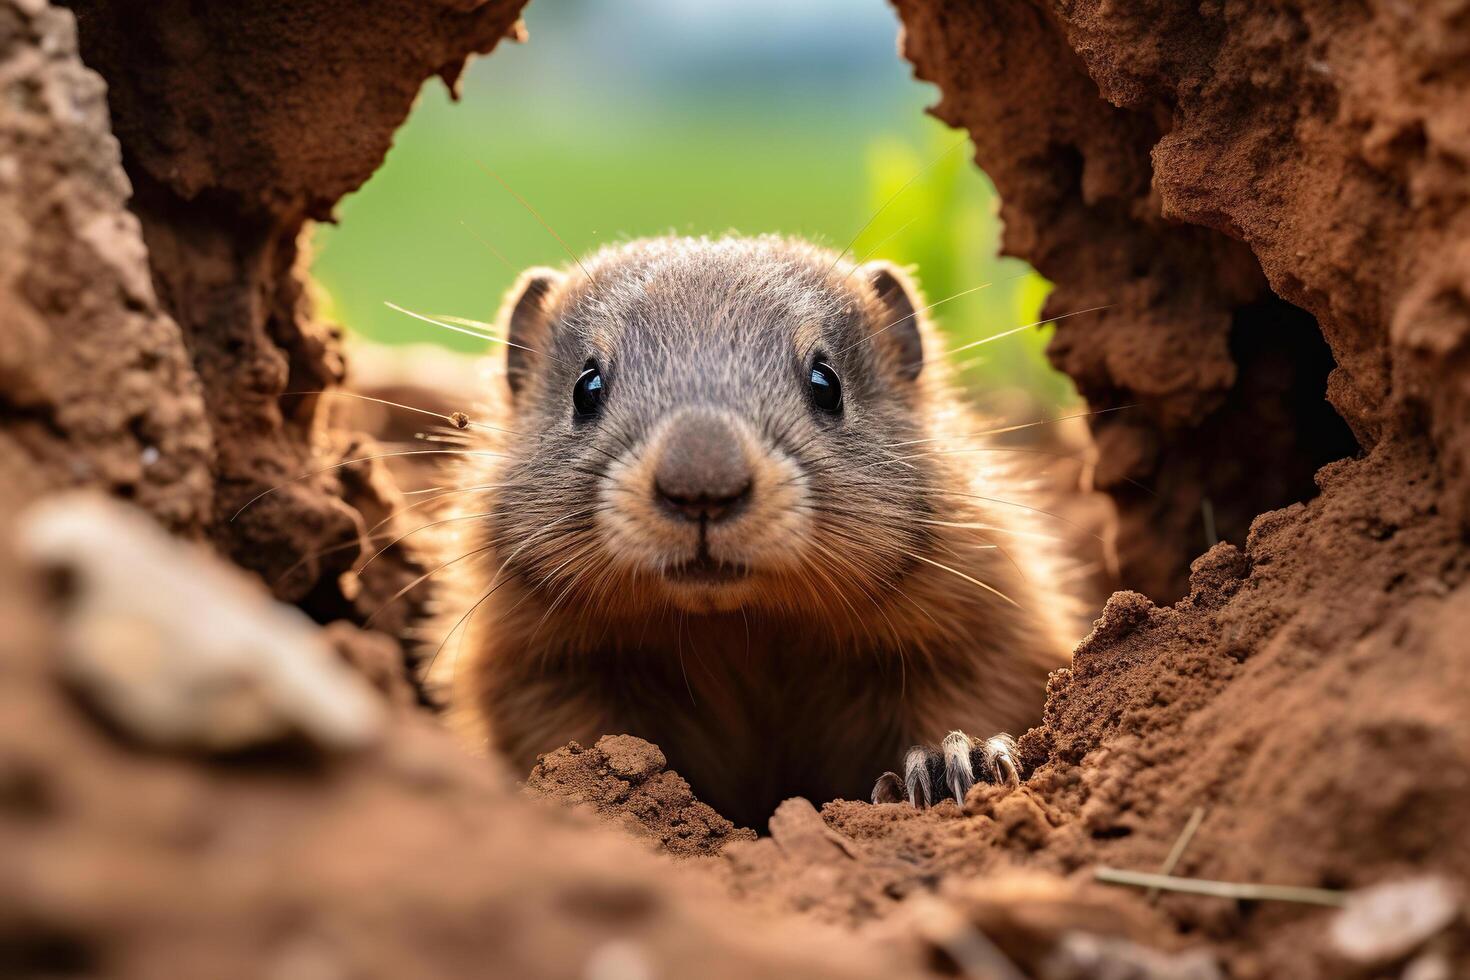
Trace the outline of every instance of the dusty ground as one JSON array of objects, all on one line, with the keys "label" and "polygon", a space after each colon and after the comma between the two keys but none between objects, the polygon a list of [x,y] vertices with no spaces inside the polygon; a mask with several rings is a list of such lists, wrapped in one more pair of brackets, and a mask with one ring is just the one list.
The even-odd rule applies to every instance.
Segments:
[{"label": "dusty ground", "polygon": [[[1099,483],[1117,502],[1120,591],[1050,690],[1044,723],[1022,739],[1027,782],[1015,791],[979,785],[960,809],[787,802],[764,828],[736,828],[694,798],[654,746],[618,738],[549,754],[521,791],[492,762],[466,757],[418,702],[400,642],[414,609],[364,630],[366,614],[418,572],[413,554],[394,548],[366,578],[349,573],[403,489],[374,461],[300,478],[232,522],[241,504],[279,482],[372,453],[363,416],[327,412],[321,396],[348,372],[333,328],[312,315],[297,237],[376,168],[420,85],[512,32],[520,3],[467,0],[123,5],[0,0],[0,708],[0,974],[55,975],[360,976],[781,974],[1166,977],[1455,976],[1470,971],[1464,896],[1470,884],[1470,657],[1470,6],[1303,3],[1291,5],[899,0],[906,57],[943,92],[936,114],[969,131],[1004,200],[1008,247],[1057,283],[1049,313],[1110,304],[1105,316],[1062,321],[1050,354],[1096,408],[1135,406],[1094,419]],[[319,658],[340,657],[387,697],[367,741],[349,749],[302,720],[300,677],[226,672],[208,692],[227,707],[183,741],[151,742],[117,705],[150,692],[158,656],[194,647],[173,637],[204,608],[253,621],[266,589],[309,614],[289,630]],[[1175,868],[1184,876],[1351,891],[1436,872],[1451,889],[1424,926],[1349,909],[1119,890],[1094,881],[1099,866],[1156,870],[1195,812],[1204,815]],[[9,544],[25,505],[78,485],[131,501],[193,549],[159,540],[159,565],[123,565],[108,548],[64,560]],[[108,580],[148,596],[107,607],[109,630],[82,629]],[[250,572],[204,596],[184,594],[223,568]],[[1223,542],[1206,550],[1202,511],[1208,503]]]}]

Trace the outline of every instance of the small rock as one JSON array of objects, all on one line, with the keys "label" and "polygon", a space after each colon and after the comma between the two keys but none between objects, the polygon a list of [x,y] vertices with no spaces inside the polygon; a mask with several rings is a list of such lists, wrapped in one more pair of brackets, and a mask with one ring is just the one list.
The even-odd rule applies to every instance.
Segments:
[{"label": "small rock", "polygon": [[22,514],[17,539],[23,553],[36,562],[65,573],[69,586],[60,624],[62,677],[115,726],[145,744],[168,749],[230,751],[268,744],[295,734],[326,749],[343,750],[364,746],[378,737],[386,717],[382,702],[365,681],[333,654],[316,625],[298,610],[272,601],[253,581],[204,550],[173,539],[141,511],[99,495],[79,492],[52,498]]},{"label": "small rock", "polygon": [[653,980],[656,974],[647,949],[641,944],[629,939],[614,939],[603,942],[590,952],[583,973],[586,980]]},{"label": "small rock", "polygon": [[1453,980],[1454,974],[1452,965],[1449,959],[1443,952],[1432,950],[1419,955],[1406,966],[1399,980]]},{"label": "small rock", "polygon": [[829,827],[809,800],[801,797],[793,797],[779,804],[768,823],[771,836],[787,858],[809,863],[845,862],[859,857],[855,843]]},{"label": "small rock", "polygon": [[1168,953],[1115,937],[1103,937],[1081,932],[1071,932],[1062,936],[1058,946],[1041,965],[1038,975],[1045,980],[1223,980],[1224,975],[1214,956],[1205,950],[1190,950]]},{"label": "small rock", "polygon": [[1346,904],[1334,918],[1330,927],[1331,940],[1336,950],[1347,959],[1364,964],[1380,964],[1403,958],[1454,921],[1461,908],[1458,890],[1446,879],[1432,875],[1371,886],[1350,893]]},{"label": "small rock", "polygon": [[[939,895],[963,915],[966,920],[990,938],[1012,960],[1034,974],[1046,975],[1040,967],[1064,946],[1069,934],[1086,935],[1098,940],[1115,939],[1141,947],[1169,940],[1169,929],[1156,912],[1135,896],[1119,895],[1043,872],[1014,870],[972,879],[953,877],[940,884]],[[1077,960],[1075,956],[1055,963],[1059,976],[1064,965]]]}]

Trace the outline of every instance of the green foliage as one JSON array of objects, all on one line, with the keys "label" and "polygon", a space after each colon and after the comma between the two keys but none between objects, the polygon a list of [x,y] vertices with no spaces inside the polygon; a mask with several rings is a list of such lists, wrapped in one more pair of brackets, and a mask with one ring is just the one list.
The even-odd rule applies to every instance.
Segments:
[{"label": "green foliage", "polygon": [[[464,352],[484,349],[481,341],[437,329],[387,309],[386,300],[423,313],[491,320],[517,270],[532,264],[564,265],[569,260],[554,238],[478,165],[482,161],[514,187],[579,254],[632,237],[666,233],[779,232],[801,235],[840,249],[916,172],[923,171],[854,242],[853,255],[887,258],[914,268],[931,303],[986,282],[995,284],[937,307],[932,314],[955,346],[1035,320],[1048,285],[1021,262],[996,258],[999,230],[993,188],[971,162],[968,144],[955,150],[959,135],[922,116],[916,98],[886,107],[836,107],[798,99],[772,108],[708,92],[650,109],[632,105],[616,115],[554,101],[533,105],[471,87],[461,105],[453,105],[437,82],[429,84],[381,170],[341,206],[341,225],[319,229],[315,274],[330,296],[331,311],[350,329],[382,343],[435,342]],[[1044,333],[1035,329],[956,356],[976,391],[1023,387],[1044,411],[1069,399],[1070,387],[1043,360]]]},{"label": "green foliage", "polygon": [[[875,210],[893,201],[854,249],[859,257],[871,253],[909,267],[919,278],[929,304],[940,303],[929,314],[944,334],[952,350],[1036,321],[1051,285],[1021,260],[999,257],[1001,226],[993,185],[973,164],[971,142],[936,124],[931,124],[919,139],[875,138],[868,152],[870,178],[868,204]],[[1051,331],[1050,325],[1009,335],[952,355],[967,385],[977,391],[999,388],[1021,388],[1043,407],[1051,408],[1076,398],[1068,380],[1050,368],[1042,353]]]}]

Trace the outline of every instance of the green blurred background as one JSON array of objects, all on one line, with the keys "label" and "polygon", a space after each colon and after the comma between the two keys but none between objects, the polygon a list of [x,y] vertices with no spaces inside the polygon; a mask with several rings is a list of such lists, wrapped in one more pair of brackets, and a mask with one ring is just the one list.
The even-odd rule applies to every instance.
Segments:
[{"label": "green blurred background", "polygon": [[[484,162],[527,199],[578,253],[632,237],[665,233],[777,232],[800,235],[840,250],[893,195],[920,174],[855,241],[853,256],[888,258],[914,268],[930,303],[990,281],[993,285],[945,304],[930,314],[954,346],[1035,321],[1049,286],[1023,262],[996,257],[1000,229],[993,187],[973,164],[968,141],[921,112],[936,96],[934,88],[914,81],[896,51],[898,19],[882,0],[535,0],[526,9],[529,44],[506,44],[468,68],[457,105],[437,80],[427,84],[385,164],[364,188],[341,204],[339,225],[317,229],[315,275],[327,294],[330,314],[366,339],[391,344],[431,342],[472,353],[484,343],[416,321],[384,306],[386,300],[420,312],[490,320],[515,273],[485,243],[517,268],[568,261],[554,238],[476,163]],[[1014,411],[1018,393],[1039,410],[1052,410],[1076,400],[1068,380],[1051,369],[1041,353],[1051,329],[1043,326],[955,356],[969,388],[982,403],[992,394]]]}]

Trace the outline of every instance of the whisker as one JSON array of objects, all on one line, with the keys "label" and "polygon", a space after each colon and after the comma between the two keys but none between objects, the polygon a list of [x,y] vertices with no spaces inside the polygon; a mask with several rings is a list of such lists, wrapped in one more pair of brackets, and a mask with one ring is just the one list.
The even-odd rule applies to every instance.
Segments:
[{"label": "whisker", "polygon": [[486,451],[464,450],[413,450],[378,454],[346,460],[290,479],[265,490],[246,501],[229,519],[231,523],[246,509],[262,498],[287,486],[342,467],[372,460],[404,456],[431,455],[467,455],[499,457],[504,454]]},{"label": "whisker", "polygon": [[[417,501],[397,511],[380,521],[370,530],[374,531],[381,527],[397,516],[441,498],[478,491],[505,489],[514,485],[507,483],[496,483],[492,484],[476,484],[467,486],[430,488],[438,493],[421,501]],[[423,493],[427,491],[414,491],[414,493]],[[403,496],[408,496],[410,492],[405,492]]]},{"label": "whisker", "polygon": [[419,320],[456,332],[491,342],[497,342],[566,364],[565,360],[535,349],[495,336],[490,335],[436,319],[427,315],[414,312],[389,301],[384,301],[385,305],[394,310]]},{"label": "whisker", "polygon": [[[945,450],[934,450],[870,464],[874,466],[886,463],[928,458],[986,452],[1003,452],[1045,456],[1060,461],[1071,461],[1085,464],[1093,462],[1084,456],[1022,447],[998,446],[982,446]],[[1126,477],[1120,477],[1124,481],[1153,497],[1158,495],[1144,484]]]},{"label": "whisker", "polygon": [[431,314],[434,318],[450,323],[475,329],[482,330],[491,335],[492,339],[501,340],[502,336],[498,331],[499,327],[495,324],[484,321],[462,317],[442,314]]},{"label": "whisker", "polygon": [[915,173],[896,191],[886,200],[862,226],[836,258],[828,273],[834,271],[856,242],[886,210],[899,197],[922,176],[969,141],[967,136],[948,148]]},{"label": "whisker", "polygon": [[362,573],[376,558],[414,534],[429,528],[466,520],[488,518],[495,516],[493,512],[488,512],[452,517],[430,522],[403,533],[375,552],[357,568],[355,572]]},{"label": "whisker", "polygon": [[[431,670],[447,642],[474,611],[494,594],[500,586],[511,580],[502,576],[508,563],[545,531],[564,520],[590,512],[585,510],[564,515],[535,532],[502,562],[490,587],[485,594],[470,607],[445,636],[435,651],[421,668],[426,673]],[[365,625],[370,625],[381,612],[408,592],[446,567],[464,559],[493,549],[499,546],[498,540],[445,562],[409,583],[381,605],[368,618]]]},{"label": "whisker", "polygon": [[302,556],[274,580],[277,585],[307,562],[355,547],[359,547],[365,542],[370,542],[386,536],[393,532],[377,533],[385,525],[408,512],[446,496],[478,490],[503,488],[506,484],[489,484],[460,488],[445,488],[439,487],[418,491],[406,491],[402,495],[419,494],[435,491],[435,495],[397,509],[376,523],[361,536],[334,546],[316,551]]},{"label": "whisker", "polygon": [[[1009,433],[1043,425],[1059,423],[1072,420],[1086,418],[1134,408],[1135,404],[1120,406],[1023,423],[969,433],[959,437],[969,439]],[[905,446],[941,441],[945,437],[928,437],[923,439],[919,439],[889,444],[886,448],[897,448]]]},{"label": "whisker", "polygon": [[[527,646],[534,647],[536,639],[550,617],[580,582],[585,568],[575,568],[565,584],[547,607],[527,641]],[[580,560],[584,560],[596,551],[596,545],[592,543],[585,543],[569,557],[545,576],[546,582],[552,582],[561,571],[569,565]]]},{"label": "whisker", "polygon": [[885,236],[872,246],[860,256],[855,257],[853,269],[849,272],[847,278],[851,277],[863,263],[885,245],[915,223],[919,219],[916,215]]},{"label": "whisker", "polygon": [[[508,557],[501,561],[489,588],[460,618],[445,636],[428,660],[423,669],[427,672],[432,669],[444,647],[470,616],[502,586],[511,581],[513,577],[505,575],[506,570],[519,554],[552,528],[567,520],[586,516],[595,512],[595,508],[583,508],[566,514],[549,522],[530,534]],[[415,581],[387,602],[394,601],[409,589],[415,586]],[[497,547],[502,542],[494,542],[479,551]],[[515,605],[512,611],[526,599],[524,595]],[[450,672],[457,670],[457,661]],[[437,569],[427,574],[434,574]]]},{"label": "whisker", "polygon": [[476,165],[499,184],[520,203],[557,242],[588,279],[596,286],[596,281],[575,253],[565,241],[527,200],[520,195],[498,174],[481,161],[475,160]]},{"label": "whisker", "polygon": [[[427,443],[439,445],[451,445],[462,446],[467,444],[466,440],[462,437],[459,430],[442,432],[416,432],[413,436],[413,443]],[[496,429],[518,437],[521,433],[503,429]],[[469,425],[467,419],[465,425]],[[411,443],[402,443],[406,445]]]},{"label": "whisker", "polygon": [[685,611],[681,610],[676,630],[676,636],[678,659],[686,690],[690,698],[691,705],[697,708],[697,702],[688,675],[683,653],[683,633],[686,617]]},{"label": "whisker", "polygon": [[917,522],[931,525],[962,529],[985,530],[1038,540],[1060,543],[1066,543],[1067,539],[1039,533],[1014,529],[982,522],[953,522],[922,518],[915,518]]},{"label": "whisker", "polygon": [[601,454],[614,463],[618,462],[619,458],[618,456],[599,446],[592,442],[587,442],[586,447]]},{"label": "whisker", "polygon": [[470,420],[465,413],[459,412],[447,415],[410,405],[346,390],[332,389],[330,390],[300,391],[283,392],[278,397],[315,395],[348,397],[396,408],[439,419],[457,429],[482,428],[517,435],[521,433],[484,423]]},{"label": "whisker", "polygon": [[949,572],[995,595],[1014,606],[1021,608],[1016,601],[994,587],[947,565],[930,559],[912,552],[904,551],[909,557]]},{"label": "whisker", "polygon": [[447,323],[433,317],[411,311],[390,301],[384,301],[384,305],[396,311],[439,327],[487,341],[495,341],[499,338],[474,330],[464,327]]},{"label": "whisker", "polygon": [[459,224],[483,246],[487,249],[508,269],[514,274],[518,275],[521,270],[513,264],[493,245],[486,239],[480,235],[464,220],[460,219]]},{"label": "whisker", "polygon": [[996,550],[1012,566],[1023,581],[1029,581],[1029,576],[1007,548],[996,542],[977,543],[968,541],[941,541],[935,542],[943,547],[946,552],[957,560],[962,560],[959,553],[952,545],[957,545],[971,551],[980,550]]},{"label": "whisker", "polygon": [[1066,313],[1009,329],[999,333],[971,342],[949,350],[945,356],[949,356],[1007,337],[1025,330],[1051,323],[1067,318],[1112,308],[1113,304],[1109,304]]},{"label": "whisker", "polygon": [[[808,565],[816,573],[826,582],[829,587],[828,595],[835,594],[847,608],[855,622],[862,623],[868,636],[872,639],[872,631],[863,620],[837,583],[820,564],[813,563]],[[828,550],[813,542],[814,546],[820,549],[820,553],[830,555]]]},{"label": "whisker", "polygon": [[750,662],[751,644],[751,637],[749,620],[744,603],[738,607],[741,614],[742,620],[744,626],[745,642],[745,663],[748,668]]},{"label": "whisker", "polygon": [[431,671],[444,647],[471,615],[485,602],[489,600],[499,587],[510,580],[506,580],[494,583],[456,622],[421,668],[426,674]]},{"label": "whisker", "polygon": [[851,348],[870,341],[894,327],[932,309],[994,285],[998,282],[1008,282],[1031,275],[1029,271],[998,280],[994,280],[959,292],[920,308],[853,342],[838,350],[834,356],[840,355]]},{"label": "whisker", "polygon": [[950,489],[946,489],[941,492],[988,501],[994,503],[1016,507],[1046,516],[1070,526],[1093,539],[1106,544],[1103,538],[1089,531],[1072,521],[1046,510],[1006,500]]},{"label": "whisker", "polygon": [[[410,591],[440,571],[458,562],[493,549],[496,545],[492,543],[472,550],[452,559],[447,560],[428,572],[422,574],[406,585],[384,602],[367,617],[364,623],[365,628],[370,627],[379,615],[391,605]],[[433,666],[431,661],[428,666]]]}]

